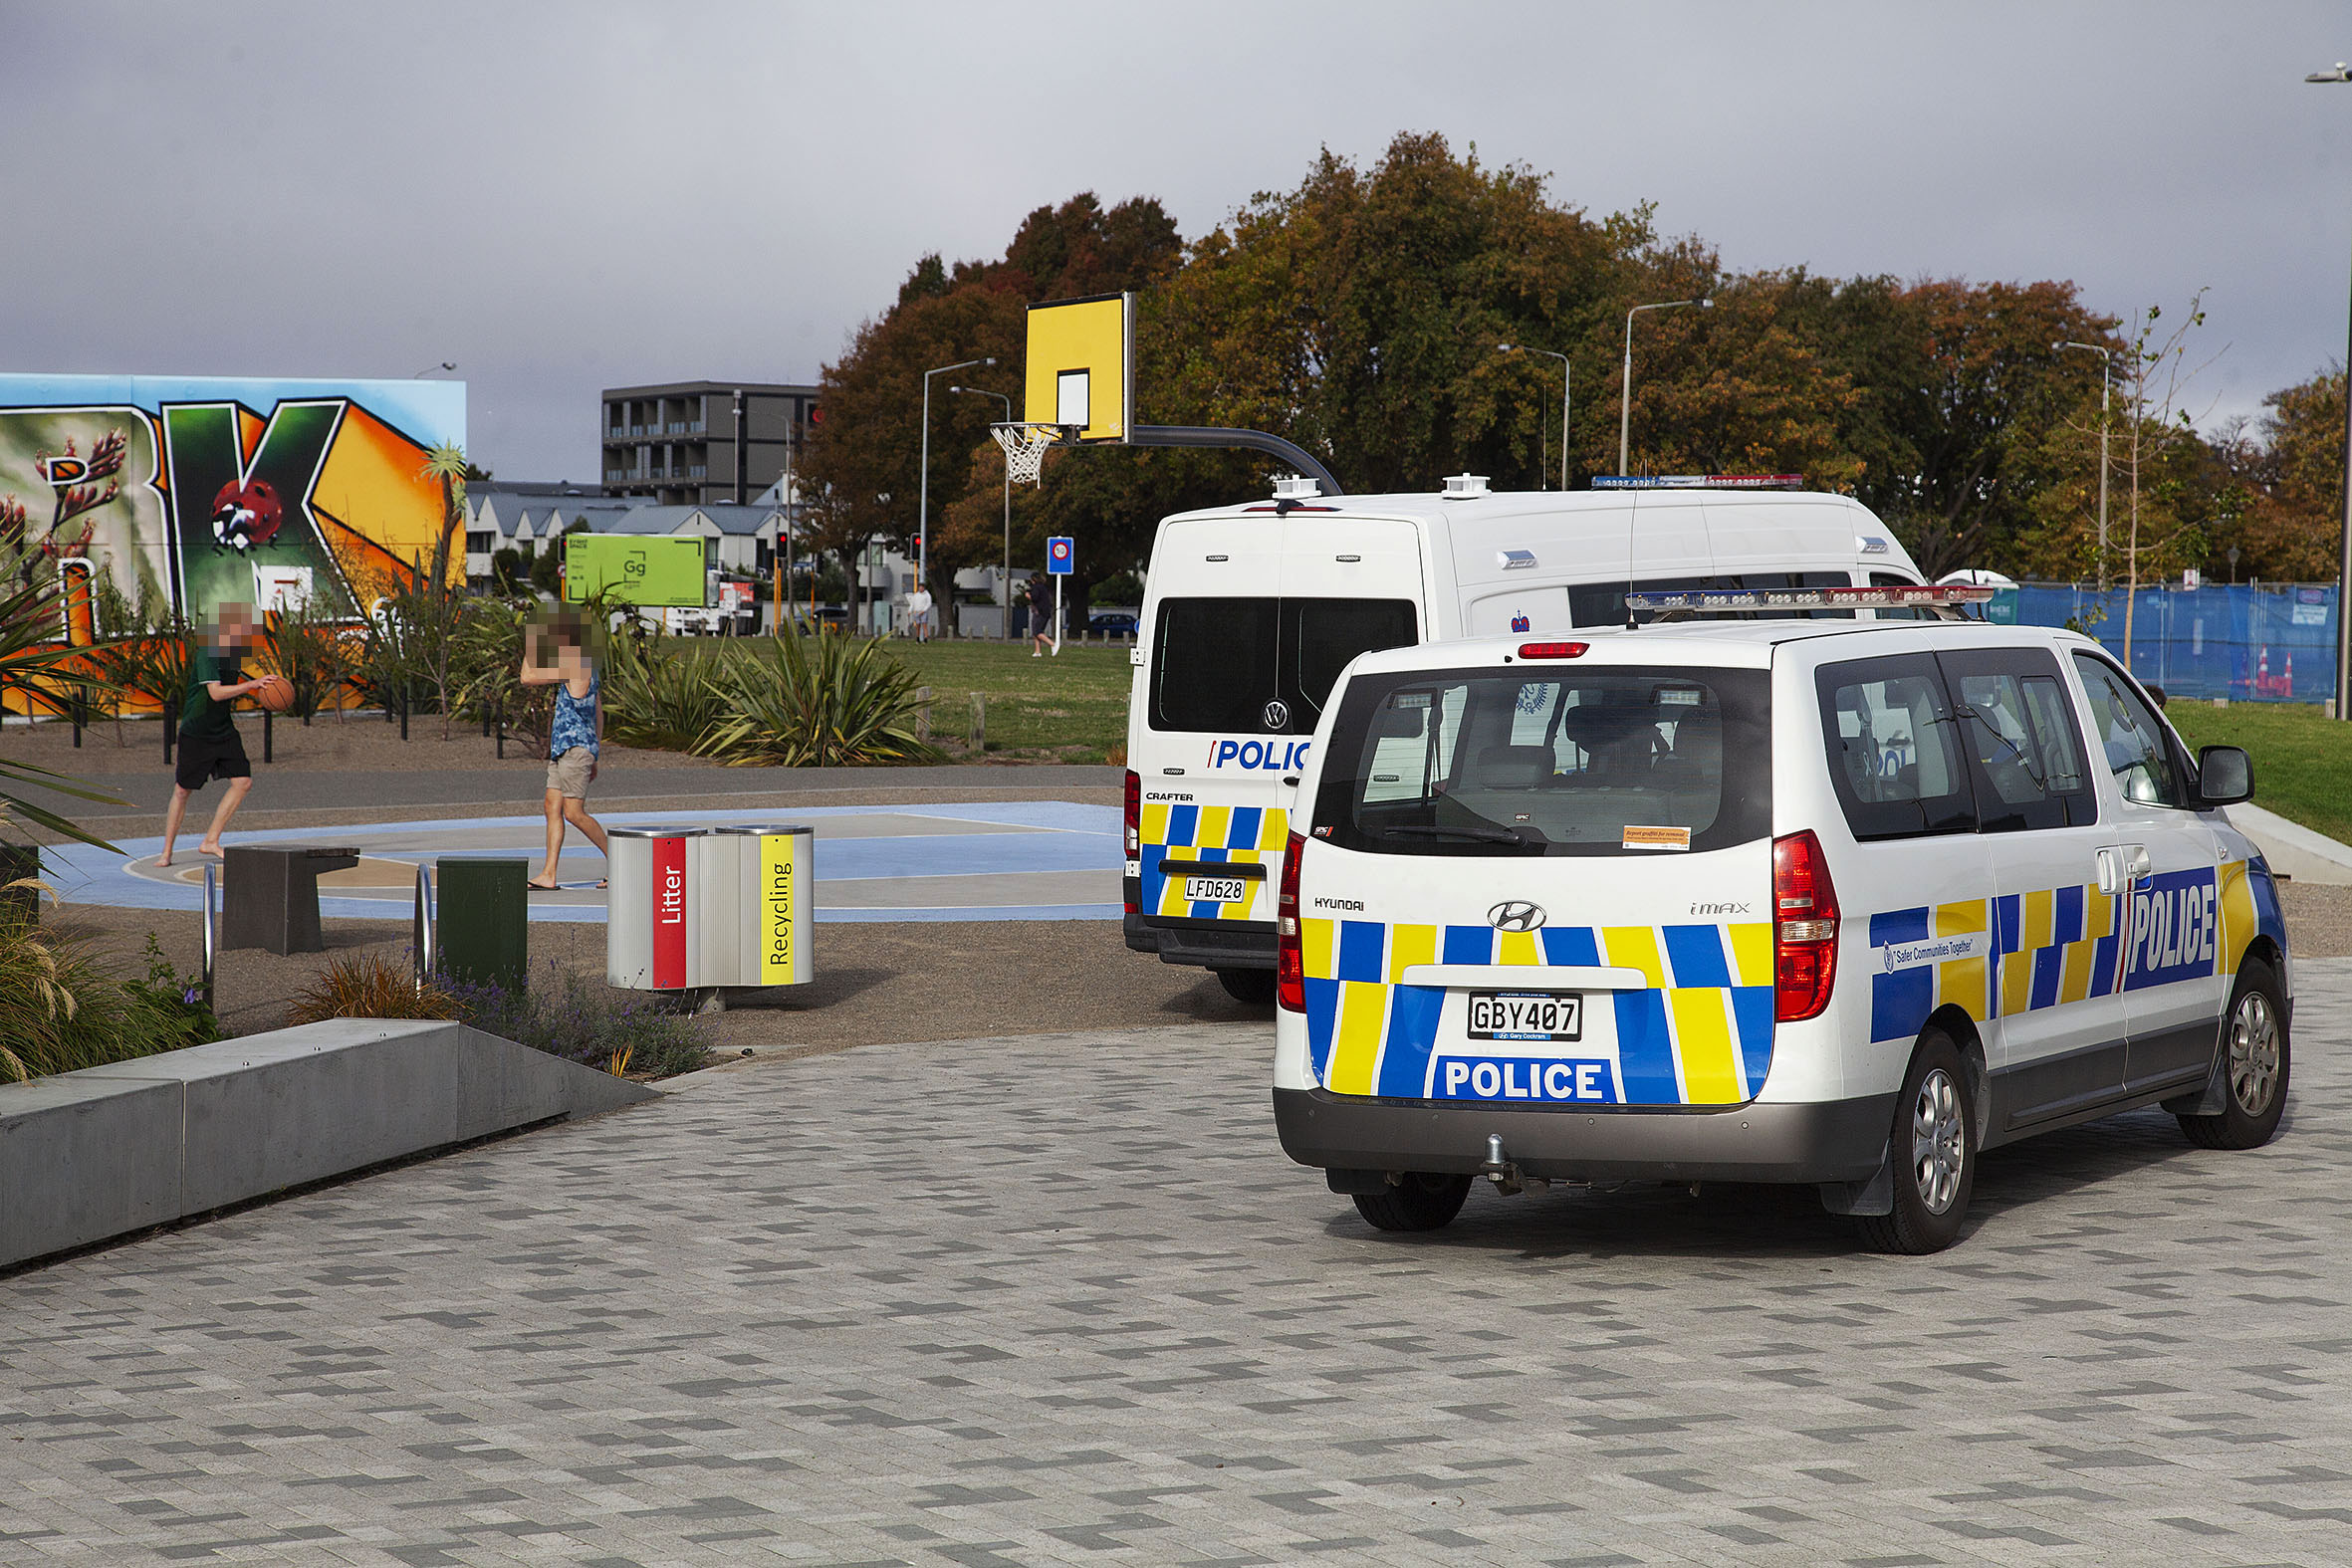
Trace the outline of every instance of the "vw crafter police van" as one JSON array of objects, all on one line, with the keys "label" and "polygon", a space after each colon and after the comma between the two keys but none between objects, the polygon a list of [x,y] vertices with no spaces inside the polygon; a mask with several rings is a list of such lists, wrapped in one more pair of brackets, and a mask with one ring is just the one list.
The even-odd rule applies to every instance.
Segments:
[{"label": "vw crafter police van", "polygon": [[[1271,881],[1288,833],[1283,784],[1305,767],[1328,692],[1341,669],[1363,651],[1482,635],[1547,635],[1626,622],[1626,591],[1917,584],[1921,576],[1889,529],[1851,498],[1795,492],[1789,475],[1649,480],[1591,492],[1490,493],[1479,476],[1455,477],[1441,494],[1319,498],[1311,480],[1278,481],[1275,501],[1171,516],[1157,530],[1137,647],[1127,740],[1125,933],[1129,949],[1214,970],[1237,998],[1271,1001],[1276,932]],[[1836,606],[1781,613],[1832,616],[1913,612]]]},{"label": "vw crafter police van", "polygon": [[[2118,1111],[2157,1103],[2206,1147],[2251,1148],[2276,1129],[2288,1086],[2291,967],[2270,871],[2219,808],[2251,793],[2244,752],[2209,746],[2195,764],[2137,683],[2090,640],[2062,631],[1982,624],[1748,621],[1480,640],[1360,656],[1338,682],[1305,766],[1281,876],[1275,1109],[1282,1144],[1385,1230],[1443,1226],[1481,1174],[1507,1193],[1543,1180],[1807,1183],[1890,1250],[1932,1251],[1957,1237],[1983,1150]],[[1837,603],[1989,594],[1987,589],[1707,595],[1712,602]]]}]

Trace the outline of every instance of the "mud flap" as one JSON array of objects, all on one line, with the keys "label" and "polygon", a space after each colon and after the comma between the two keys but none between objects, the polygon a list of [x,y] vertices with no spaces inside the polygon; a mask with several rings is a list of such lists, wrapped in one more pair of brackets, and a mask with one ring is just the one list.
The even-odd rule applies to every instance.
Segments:
[{"label": "mud flap", "polygon": [[1893,1213],[1891,1157],[1883,1151],[1880,1164],[1872,1177],[1862,1182],[1831,1182],[1817,1184],[1820,1201],[1826,1213],[1848,1216],[1884,1216]]},{"label": "mud flap", "polygon": [[1345,1196],[1376,1195],[1388,1192],[1392,1185],[1386,1172],[1374,1170],[1327,1168],[1325,1172],[1328,1187],[1332,1193]]}]

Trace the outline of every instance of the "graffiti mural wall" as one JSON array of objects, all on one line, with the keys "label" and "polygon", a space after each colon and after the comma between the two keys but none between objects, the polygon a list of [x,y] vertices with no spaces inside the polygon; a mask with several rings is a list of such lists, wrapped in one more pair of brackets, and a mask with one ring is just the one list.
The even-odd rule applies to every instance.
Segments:
[{"label": "graffiti mural wall", "polygon": [[193,621],[231,598],[269,608],[305,603],[343,616],[373,597],[388,566],[431,558],[444,516],[439,484],[419,475],[433,447],[465,444],[465,387],[449,381],[348,381],[0,374],[0,556],[17,546],[106,574],[135,603],[142,585]]}]

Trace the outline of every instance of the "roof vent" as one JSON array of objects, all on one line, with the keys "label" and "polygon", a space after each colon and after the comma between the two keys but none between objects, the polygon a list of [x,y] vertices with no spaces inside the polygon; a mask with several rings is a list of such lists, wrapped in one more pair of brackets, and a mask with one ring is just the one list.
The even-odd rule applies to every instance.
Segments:
[{"label": "roof vent", "polygon": [[1463,474],[1444,478],[1443,498],[1447,500],[1476,499],[1485,497],[1489,494],[1488,477],[1483,475]]},{"label": "roof vent", "polygon": [[1856,546],[1859,553],[1865,555],[1890,555],[1889,543],[1885,538],[1870,536],[1856,536]]},{"label": "roof vent", "polygon": [[1318,481],[1310,478],[1293,474],[1276,476],[1273,481],[1273,498],[1278,501],[1303,501],[1316,499],[1320,494]]}]

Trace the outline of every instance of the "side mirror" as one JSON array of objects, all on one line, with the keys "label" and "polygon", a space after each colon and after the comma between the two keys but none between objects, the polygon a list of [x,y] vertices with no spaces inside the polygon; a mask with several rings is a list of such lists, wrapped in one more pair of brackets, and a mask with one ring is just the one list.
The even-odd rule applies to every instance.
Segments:
[{"label": "side mirror", "polygon": [[2224,806],[2248,800],[2253,792],[2250,759],[2242,749],[2231,746],[2207,746],[2199,754],[2199,791],[2202,805],[2208,808]]}]

